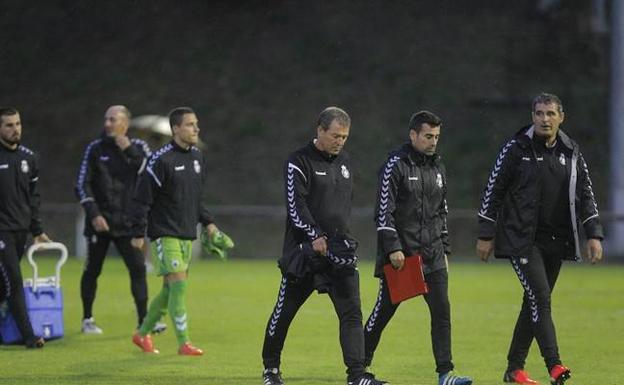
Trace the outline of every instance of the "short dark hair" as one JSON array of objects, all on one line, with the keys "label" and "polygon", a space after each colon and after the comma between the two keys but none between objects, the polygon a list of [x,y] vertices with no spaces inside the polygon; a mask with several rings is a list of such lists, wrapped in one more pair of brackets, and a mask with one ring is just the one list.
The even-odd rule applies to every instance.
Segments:
[{"label": "short dark hair", "polygon": [[171,129],[175,126],[179,126],[182,122],[184,114],[195,114],[194,110],[192,108],[188,107],[177,107],[170,111],[168,115]]},{"label": "short dark hair", "polygon": [[19,112],[16,108],[10,107],[0,107],[0,125],[3,121],[3,117],[6,116],[12,116],[18,114],[19,114]]},{"label": "short dark hair", "polygon": [[418,133],[420,132],[423,124],[427,124],[433,127],[441,126],[442,122],[441,118],[429,111],[424,110],[414,113],[411,117],[409,123],[409,129],[417,132]]},{"label": "short dark hair", "polygon": [[560,99],[557,95],[543,92],[534,97],[532,104],[532,111],[535,111],[535,106],[538,104],[557,104],[559,113],[563,113],[563,105]]},{"label": "short dark hair", "polygon": [[330,127],[331,123],[335,120],[341,125],[347,127],[351,126],[351,119],[347,113],[343,109],[336,107],[331,106],[324,109],[320,114],[317,121],[317,126],[323,127],[321,128],[326,131]]}]

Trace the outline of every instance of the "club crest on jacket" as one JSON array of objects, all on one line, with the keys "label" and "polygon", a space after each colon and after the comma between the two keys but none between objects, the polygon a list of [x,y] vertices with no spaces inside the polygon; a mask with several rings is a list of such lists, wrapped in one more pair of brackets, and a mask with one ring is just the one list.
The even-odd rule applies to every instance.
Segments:
[{"label": "club crest on jacket", "polygon": [[22,160],[21,163],[21,171],[24,173],[28,173],[29,171],[29,166],[27,161],[26,160]]},{"label": "club crest on jacket", "polygon": [[201,171],[201,166],[198,160],[194,160],[194,170],[198,175]]},{"label": "club crest on jacket", "polygon": [[350,173],[346,166],[345,165],[341,165],[341,172],[343,176],[345,179],[349,179],[350,175]]}]

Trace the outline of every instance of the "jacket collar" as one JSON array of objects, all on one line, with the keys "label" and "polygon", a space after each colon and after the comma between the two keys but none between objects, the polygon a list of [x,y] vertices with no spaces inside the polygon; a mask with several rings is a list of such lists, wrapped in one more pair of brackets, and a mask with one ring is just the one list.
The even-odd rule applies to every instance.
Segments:
[{"label": "jacket collar", "polygon": [[184,148],[179,145],[178,145],[176,141],[172,139],[170,142],[170,143],[175,151],[182,152],[186,153],[191,152],[194,146],[191,146],[187,149]]},{"label": "jacket collar", "polygon": [[313,139],[313,140],[309,142],[308,147],[309,147],[311,151],[319,155],[322,159],[326,161],[331,162],[335,159],[340,156],[340,154],[336,155],[332,155],[318,149],[315,144],[316,139]]},{"label": "jacket collar", "polygon": [[439,161],[440,157],[437,153],[432,155],[427,155],[414,149],[414,148],[410,142],[406,142],[401,146],[397,152],[397,154],[402,158],[409,160],[410,163],[414,165],[423,165],[427,163],[435,164]]},{"label": "jacket collar", "polygon": [[[530,125],[522,128],[516,134],[516,138],[521,140],[525,143],[529,143],[525,140],[532,141],[535,133],[534,125]],[[560,128],[557,133],[557,140],[564,144],[568,149],[573,150],[575,146],[574,141]]]},{"label": "jacket collar", "polygon": [[5,145],[4,143],[0,142],[0,151],[12,152],[16,152],[19,149],[20,145],[19,143],[14,149],[12,149],[6,146]]},{"label": "jacket collar", "polygon": [[100,135],[100,140],[101,138],[102,143],[109,145],[115,145],[115,142],[113,137],[107,135],[105,131],[102,131]]}]

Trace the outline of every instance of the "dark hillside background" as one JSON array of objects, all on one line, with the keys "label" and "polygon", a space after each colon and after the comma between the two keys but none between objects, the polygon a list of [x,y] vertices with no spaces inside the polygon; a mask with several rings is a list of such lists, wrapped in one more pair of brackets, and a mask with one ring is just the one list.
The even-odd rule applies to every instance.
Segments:
[{"label": "dark hillside background", "polygon": [[568,115],[564,127],[581,145],[592,170],[599,204],[606,205],[607,131],[608,57],[606,36],[591,31],[589,1],[554,1],[554,8],[539,10],[535,1],[302,1],[249,1],[243,2],[175,1],[33,1],[3,0],[0,9],[0,72],[0,104],[19,107],[25,128],[24,144],[40,152],[43,161],[41,181],[45,202],[74,202],[72,187],[83,147],[98,134],[106,106],[123,102],[135,114],[165,114],[174,106],[189,105],[197,110],[213,175],[212,204],[280,204],[282,200],[281,164],[287,153],[313,137],[316,114],[327,105],[340,105],[350,113],[354,123],[347,148],[357,163],[356,206],[371,206],[374,198],[375,173],[387,152],[407,138],[407,123],[411,112],[429,108],[445,120],[440,151],[448,166],[451,208],[475,208],[496,152],[505,138],[530,121],[530,97],[543,90],[561,95]]}]

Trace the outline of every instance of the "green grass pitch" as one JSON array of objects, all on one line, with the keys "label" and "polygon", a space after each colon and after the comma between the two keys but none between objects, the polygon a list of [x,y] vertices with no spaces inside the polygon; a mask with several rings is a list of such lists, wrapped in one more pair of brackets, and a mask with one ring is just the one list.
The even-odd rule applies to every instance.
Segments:
[{"label": "green grass pitch", "polygon": [[[63,268],[62,281],[65,299],[65,338],[48,343],[43,350],[34,351],[18,346],[0,346],[0,384],[229,384],[234,385],[261,384],[261,348],[264,328],[275,301],[280,277],[274,261],[199,261],[191,267],[188,301],[190,333],[194,343],[206,351],[204,357],[181,357],[176,354],[175,339],[171,330],[155,338],[155,344],[162,351],[159,356],[143,354],[129,341],[136,322],[127,273],[119,258],[108,258],[100,279],[94,315],[105,333],[100,336],[84,336],[79,333],[81,314],[79,283],[82,264],[73,259]],[[574,370],[570,385],[624,385],[624,266],[613,265],[591,266],[565,263],[553,299],[553,310],[563,362]],[[453,328],[453,354],[457,373],[473,376],[476,384],[501,384],[508,345],[521,298],[521,288],[510,267],[505,262],[487,264],[450,264],[450,292]],[[313,294],[293,322],[283,354],[282,368],[287,385],[345,384],[344,369],[338,342],[338,323],[328,296]],[[423,300],[418,297],[402,305],[384,333],[371,371],[395,385],[437,384],[429,337],[429,315]],[[379,283],[372,276],[372,263],[366,262],[360,266],[364,321],[374,304]],[[526,368],[543,384],[549,383],[537,346],[534,342]],[[149,277],[150,295],[159,289],[160,280],[151,273]],[[51,271],[52,260],[43,260],[44,273]],[[26,277],[30,276],[30,267],[24,263],[23,270]]]}]

